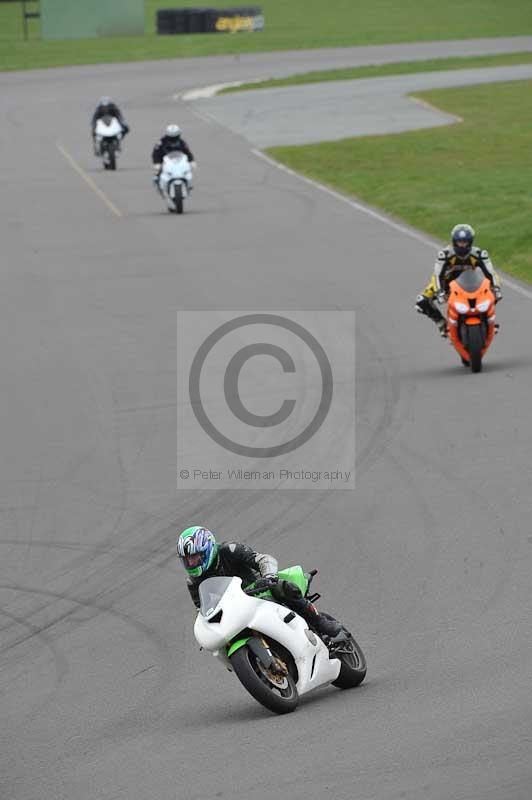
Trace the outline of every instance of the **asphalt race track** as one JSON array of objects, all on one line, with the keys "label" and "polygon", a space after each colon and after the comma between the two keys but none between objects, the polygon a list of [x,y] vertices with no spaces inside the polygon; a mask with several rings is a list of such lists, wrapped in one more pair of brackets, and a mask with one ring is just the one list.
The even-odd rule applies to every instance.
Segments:
[{"label": "asphalt race track", "polygon": [[[171,99],[181,89],[229,80],[356,62],[353,50],[79,68],[0,75],[3,119],[0,135],[2,261],[0,326],[2,418],[0,581],[1,800],[213,800],[219,798],[314,800],[529,800],[532,792],[531,499],[532,458],[530,297],[507,288],[499,315],[502,328],[479,377],[466,372],[429,322],[414,313],[414,297],[433,266],[431,246],[257,158],[244,139]],[[271,492],[176,492],[176,310],[180,309],[355,309],[357,317],[357,490]],[[195,521],[277,555],[280,562],[319,566],[323,606],[347,622],[367,652],[368,681],[350,693],[329,688],[303,700],[296,714],[278,718],[265,711],[193,641],[193,609],[174,555],[175,531]],[[176,118],[199,161],[196,191],[183,218],[167,214],[150,184],[149,152],[162,127]],[[104,173],[89,151],[88,114],[101,94],[110,94],[122,104],[132,129],[116,174]],[[431,51],[424,45],[400,50],[403,58]],[[398,47],[387,50],[389,60],[398,60]]]},{"label": "asphalt race track", "polygon": [[239,133],[259,147],[331,141],[353,136],[376,135],[451,124],[457,120],[455,116],[445,113],[408,95],[429,89],[527,79],[532,79],[532,63],[512,66],[422,73],[353,80],[335,81],[234,93],[195,101],[195,108],[215,121]]}]

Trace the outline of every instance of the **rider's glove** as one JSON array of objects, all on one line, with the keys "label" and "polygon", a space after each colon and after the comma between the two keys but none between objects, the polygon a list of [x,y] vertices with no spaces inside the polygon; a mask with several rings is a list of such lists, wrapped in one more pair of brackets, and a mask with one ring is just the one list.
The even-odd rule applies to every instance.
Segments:
[{"label": "rider's glove", "polygon": [[444,291],[439,291],[436,296],[436,298],[439,304],[444,304],[446,301],[446,295]]},{"label": "rider's glove", "polygon": [[493,288],[493,292],[495,296],[495,300],[497,304],[502,298],[502,293],[500,287],[494,285]]},{"label": "rider's glove", "polygon": [[255,583],[255,589],[262,589],[266,590],[270,588],[278,583],[278,579],[277,575],[270,575],[261,576]]}]

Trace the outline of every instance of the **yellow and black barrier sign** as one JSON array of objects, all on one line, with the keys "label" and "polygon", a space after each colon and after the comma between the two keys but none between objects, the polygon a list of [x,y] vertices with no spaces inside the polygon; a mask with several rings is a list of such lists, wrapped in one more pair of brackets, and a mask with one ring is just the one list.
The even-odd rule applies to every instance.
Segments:
[{"label": "yellow and black barrier sign", "polygon": [[246,31],[251,32],[264,29],[264,19],[262,15],[252,16],[237,16],[221,16],[216,19],[215,26],[217,32],[228,32],[233,33]]},{"label": "yellow and black barrier sign", "polygon": [[264,29],[264,17],[260,6],[236,6],[227,8],[181,8],[159,9],[156,16],[156,28],[158,34],[223,33],[256,32]]}]

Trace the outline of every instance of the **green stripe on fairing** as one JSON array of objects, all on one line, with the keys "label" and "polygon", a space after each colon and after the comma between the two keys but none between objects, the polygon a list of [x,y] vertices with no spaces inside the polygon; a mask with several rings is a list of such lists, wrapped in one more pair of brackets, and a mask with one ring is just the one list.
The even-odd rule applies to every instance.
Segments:
[{"label": "green stripe on fairing", "polygon": [[[301,566],[297,565],[298,566],[289,567],[279,571],[278,574],[279,579],[289,581],[297,585],[304,597],[308,588],[308,581]],[[271,591],[267,589],[259,594],[254,596],[259,599],[271,597]],[[252,583],[246,586],[246,588],[252,588],[256,584]]]},{"label": "green stripe on fairing", "polygon": [[231,657],[237,650],[246,645],[248,641],[253,637],[249,636],[238,640],[232,643],[228,649],[227,654],[228,657]]},{"label": "green stripe on fairing", "polygon": [[286,580],[296,584],[304,596],[306,594],[308,586],[308,581],[301,566],[298,565],[291,567],[279,571],[278,575],[281,580]]}]

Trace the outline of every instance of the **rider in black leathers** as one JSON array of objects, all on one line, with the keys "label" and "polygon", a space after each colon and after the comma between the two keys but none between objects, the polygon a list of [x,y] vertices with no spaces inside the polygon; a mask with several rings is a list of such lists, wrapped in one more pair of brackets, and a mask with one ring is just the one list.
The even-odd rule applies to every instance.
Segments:
[{"label": "rider in black leathers", "polygon": [[[153,181],[159,190],[159,176],[161,172],[163,159],[165,155],[173,151],[179,151],[185,153],[193,169],[197,166],[193,154],[188,145],[181,135],[181,130],[177,124],[171,124],[167,126],[165,135],[155,144],[152,153],[152,160],[154,168],[154,172]],[[188,189],[192,189],[191,184]]]},{"label": "rider in black leathers", "polygon": [[122,128],[122,135],[124,136],[128,133],[130,129],[125,120],[119,107],[114,103],[110,97],[101,97],[93,115],[91,121],[91,127],[95,154],[99,156],[99,147],[95,135],[97,121],[107,116],[116,117]]},{"label": "rider in black leathers", "polygon": [[[180,559],[189,573],[187,585],[195,606],[199,608],[199,585],[205,578],[224,576],[236,576],[241,578],[244,586],[251,583],[270,589],[275,600],[299,614],[317,634],[331,638],[342,637],[342,626],[330,616],[319,612],[313,604],[303,596],[298,587],[291,582],[277,579],[278,563],[272,555],[258,553],[245,544],[234,542],[225,542],[219,545],[211,532],[203,528],[196,527],[187,529],[179,538],[177,549]],[[194,559],[209,551],[208,557],[204,557],[205,568],[198,577],[190,575],[191,570],[188,566],[188,559]]]}]

